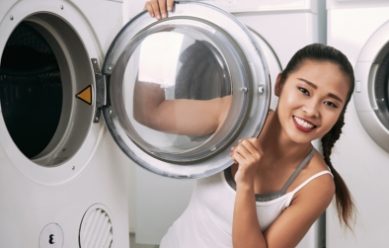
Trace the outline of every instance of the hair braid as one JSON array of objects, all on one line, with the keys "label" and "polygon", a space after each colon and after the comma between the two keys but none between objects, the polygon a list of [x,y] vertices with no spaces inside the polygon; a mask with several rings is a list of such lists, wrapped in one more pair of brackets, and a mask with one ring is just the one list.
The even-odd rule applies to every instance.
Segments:
[{"label": "hair braid", "polygon": [[350,196],[350,193],[344,181],[339,174],[335,169],[332,164],[330,158],[331,153],[333,147],[335,143],[339,138],[342,131],[342,128],[344,124],[344,112],[343,112],[336,123],[328,133],[321,139],[322,145],[322,149],[324,160],[331,170],[334,177],[335,187],[336,205],[339,217],[346,225],[346,226],[350,227],[349,221],[352,217],[352,213],[353,203]]}]

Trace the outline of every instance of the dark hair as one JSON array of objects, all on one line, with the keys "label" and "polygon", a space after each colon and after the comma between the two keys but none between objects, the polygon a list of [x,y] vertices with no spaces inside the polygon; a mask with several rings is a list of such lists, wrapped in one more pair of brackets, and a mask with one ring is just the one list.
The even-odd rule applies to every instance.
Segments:
[{"label": "dark hair", "polygon": [[344,114],[348,103],[354,89],[354,74],[352,66],[346,56],[338,50],[330,46],[315,43],[315,44],[308,45],[296,52],[280,75],[281,82],[285,82],[289,74],[299,68],[305,60],[309,59],[317,61],[328,61],[339,66],[340,70],[348,77],[350,86],[344,107],[337,121],[330,131],[322,137],[321,141],[322,143],[322,151],[325,162],[330,168],[334,177],[336,201],[336,205],[339,217],[346,226],[350,227],[350,219],[352,218],[354,205],[351,198],[351,195],[345,183],[339,174],[334,168],[331,162],[330,157],[332,149],[335,143],[339,139],[344,123]]}]

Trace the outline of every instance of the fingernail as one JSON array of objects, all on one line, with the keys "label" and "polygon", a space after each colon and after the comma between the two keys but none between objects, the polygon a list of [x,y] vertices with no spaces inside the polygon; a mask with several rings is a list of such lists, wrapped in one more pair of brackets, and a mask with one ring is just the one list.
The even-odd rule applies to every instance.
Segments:
[{"label": "fingernail", "polygon": [[167,17],[166,13],[163,13],[162,16],[162,18],[166,18]]},{"label": "fingernail", "polygon": [[168,11],[172,11],[172,6],[168,6],[167,9]]}]

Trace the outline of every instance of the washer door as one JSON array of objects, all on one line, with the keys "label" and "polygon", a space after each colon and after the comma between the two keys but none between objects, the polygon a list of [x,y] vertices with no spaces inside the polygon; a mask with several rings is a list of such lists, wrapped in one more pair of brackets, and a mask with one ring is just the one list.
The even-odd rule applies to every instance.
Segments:
[{"label": "washer door", "polygon": [[[157,21],[144,12],[136,17],[122,30],[113,43],[107,55],[103,70],[108,80],[108,104],[103,111],[107,125],[118,145],[130,158],[143,167],[155,173],[165,176],[177,178],[196,178],[209,176],[224,169],[233,163],[229,154],[231,145],[240,138],[258,136],[268,112],[271,93],[269,75],[258,45],[248,30],[231,15],[213,6],[202,3],[185,2],[176,4],[175,11],[166,19]],[[182,129],[176,132],[170,128],[166,128],[139,123],[133,114],[140,110],[154,112],[143,103],[163,101],[204,102],[219,101],[226,98],[225,113],[221,126],[208,128],[203,132],[192,132],[207,125],[207,120],[201,116],[190,116],[194,127],[187,132]],[[175,113],[185,113],[185,108],[162,118],[179,121],[186,116]],[[136,89],[140,85],[146,89],[141,95],[142,101],[138,101],[139,96]],[[187,109],[194,106],[188,103]]]},{"label": "washer door", "polygon": [[359,57],[355,68],[356,84],[356,88],[354,96],[356,110],[363,126],[367,132],[380,147],[389,152],[389,22],[385,25],[381,26],[368,41],[364,47]]}]

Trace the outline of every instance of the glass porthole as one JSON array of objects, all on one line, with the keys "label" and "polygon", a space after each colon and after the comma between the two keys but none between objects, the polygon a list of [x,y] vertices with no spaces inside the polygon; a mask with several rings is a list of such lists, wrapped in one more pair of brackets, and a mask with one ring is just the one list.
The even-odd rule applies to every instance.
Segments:
[{"label": "glass porthole", "polygon": [[[126,154],[144,168],[161,175],[180,178],[195,178],[208,176],[224,169],[232,164],[228,148],[240,137],[251,137],[257,135],[261,129],[268,111],[270,99],[270,85],[268,69],[260,48],[250,31],[231,15],[211,5],[203,3],[182,2],[177,4],[174,11],[167,20],[157,21],[146,13],[140,14],[124,27],[113,43],[106,58],[103,71],[108,80],[108,95],[109,103],[104,110],[106,122],[117,143]],[[180,102],[184,104],[165,115],[160,115],[158,120],[148,121],[154,117],[151,102],[158,103]],[[216,106],[219,112],[219,125],[215,126],[209,118],[203,118],[207,110]],[[184,115],[194,106],[207,106],[192,115]],[[166,121],[175,124],[165,126]],[[183,122],[181,116],[186,116]]]}]

